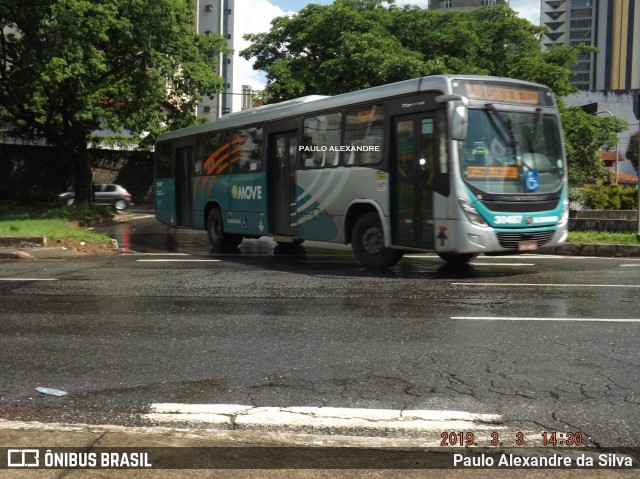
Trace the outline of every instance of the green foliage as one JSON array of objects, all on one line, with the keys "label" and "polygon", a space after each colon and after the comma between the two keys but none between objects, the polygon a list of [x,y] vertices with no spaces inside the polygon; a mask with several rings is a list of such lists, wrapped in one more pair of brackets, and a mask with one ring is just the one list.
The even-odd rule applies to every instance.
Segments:
[{"label": "green foliage", "polygon": [[397,7],[394,3],[380,0],[336,0],[333,4],[323,5],[310,4],[295,15],[273,19],[270,32],[245,36],[253,43],[240,53],[246,59],[255,58],[255,68],[267,73],[267,91],[275,102],[310,94],[336,94],[429,74],[482,74],[521,78],[546,84],[561,96],[575,89],[569,81],[572,66],[589,47],[556,48],[544,53],[540,50],[538,39],[544,29],[521,18],[512,10],[500,6],[483,8],[466,12],[430,10],[414,6]]},{"label": "green foliage", "polygon": [[638,192],[637,188],[623,188],[620,197],[620,210],[638,210]]},{"label": "green foliage", "polygon": [[42,205],[30,205],[7,203],[0,203],[0,236],[45,236],[50,239],[76,238],[89,242],[105,243],[111,241],[106,235],[75,227],[73,223],[79,223],[87,226],[114,217],[113,211],[105,207],[94,205],[89,206],[53,207]]},{"label": "green foliage", "polygon": [[636,171],[639,171],[639,163],[638,163],[640,152],[640,132],[636,132],[631,136],[626,154],[626,158],[633,164]]},{"label": "green foliage", "polygon": [[611,244],[634,245],[640,244],[640,242],[637,238],[636,233],[618,233],[610,232],[588,231],[570,231],[567,242],[571,243],[580,244]]},{"label": "green foliage", "polygon": [[602,180],[598,180],[595,184],[589,184],[579,190],[578,199],[586,208],[598,210],[635,210],[637,207],[637,188],[622,188],[618,183],[613,183],[605,184]]},{"label": "green foliage", "polygon": [[613,148],[618,141],[617,134],[623,131],[626,127],[626,122],[614,117],[593,115],[585,113],[582,109],[575,107],[568,108],[561,105],[561,117],[565,140],[565,145],[567,156],[569,179],[572,184],[580,185],[592,182],[597,179],[604,180],[608,179],[610,174],[604,167],[600,152],[604,148]]},{"label": "green foliage", "polygon": [[210,96],[222,88],[222,80],[214,71],[215,58],[224,47],[224,39],[216,36],[198,35],[193,30],[193,4],[191,0],[158,0],[151,2],[136,0],[33,0],[26,8],[22,0],[3,0],[0,4],[0,112],[26,136],[43,138],[60,149],[60,157],[75,166],[77,202],[89,201],[91,174],[86,150],[91,132],[101,128],[126,129],[136,136],[144,131],[155,132],[166,119],[165,111],[169,111],[170,121],[189,121],[193,116],[195,101],[206,95]]}]

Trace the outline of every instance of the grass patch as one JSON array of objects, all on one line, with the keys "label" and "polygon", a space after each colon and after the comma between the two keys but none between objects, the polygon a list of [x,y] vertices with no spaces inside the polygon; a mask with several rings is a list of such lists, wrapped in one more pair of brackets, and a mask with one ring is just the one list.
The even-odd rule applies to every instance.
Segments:
[{"label": "grass patch", "polygon": [[87,226],[96,224],[103,220],[112,218],[114,214],[108,208],[100,206],[62,206],[54,207],[43,205],[30,205],[10,203],[0,203],[0,236],[45,236],[50,239],[60,239],[73,238],[92,243],[107,243],[111,241],[107,235],[95,232],[84,227],[79,227],[78,223]]},{"label": "grass patch", "polygon": [[635,245],[640,245],[640,242],[637,240],[636,233],[615,233],[591,231],[576,231],[574,232],[569,232],[568,241],[569,243],[582,244],[612,244]]}]

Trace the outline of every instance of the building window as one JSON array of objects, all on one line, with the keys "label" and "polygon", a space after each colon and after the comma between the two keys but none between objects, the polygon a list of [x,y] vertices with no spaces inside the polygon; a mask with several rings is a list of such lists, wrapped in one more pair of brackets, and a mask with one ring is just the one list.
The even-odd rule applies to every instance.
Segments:
[{"label": "building window", "polygon": [[571,40],[590,39],[591,37],[591,31],[589,30],[575,30],[570,32],[570,38]]},{"label": "building window", "polygon": [[572,18],[591,17],[592,15],[592,9],[590,8],[579,8],[577,9],[572,9],[571,12],[571,16]]},{"label": "building window", "polygon": [[580,19],[576,20],[571,20],[570,24],[570,28],[574,29],[578,29],[591,28],[592,26],[592,20],[590,19]]},{"label": "building window", "polygon": [[592,1],[594,0],[571,0],[571,7],[591,7],[592,5]]},{"label": "building window", "polygon": [[449,9],[453,7],[453,0],[441,0],[441,4],[440,4],[442,9]]},{"label": "building window", "polygon": [[572,77],[572,81],[577,83],[578,82],[588,82],[590,77],[590,73],[577,73]]},{"label": "building window", "polygon": [[482,0],[482,6],[495,6],[496,4],[496,0]]}]

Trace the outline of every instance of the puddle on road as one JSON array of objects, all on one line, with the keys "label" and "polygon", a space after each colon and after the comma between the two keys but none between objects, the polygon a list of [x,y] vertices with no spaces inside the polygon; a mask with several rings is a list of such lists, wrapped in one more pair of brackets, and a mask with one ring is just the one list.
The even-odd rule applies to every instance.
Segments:
[{"label": "puddle on road", "polygon": [[102,397],[121,396],[121,395],[150,397],[154,402],[164,402],[197,403],[201,401],[206,400],[226,385],[226,378],[218,377],[189,381],[171,381],[142,385],[133,385],[100,390],[75,393],[70,393],[69,397],[75,399],[82,399]]}]

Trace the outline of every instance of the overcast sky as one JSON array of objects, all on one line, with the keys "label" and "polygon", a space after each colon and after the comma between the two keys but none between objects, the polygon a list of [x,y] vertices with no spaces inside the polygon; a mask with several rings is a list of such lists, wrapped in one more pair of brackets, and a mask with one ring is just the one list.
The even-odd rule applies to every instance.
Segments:
[{"label": "overcast sky", "polygon": [[[239,23],[236,27],[234,46],[237,52],[248,46],[248,42],[242,40],[242,35],[249,33],[267,32],[270,27],[270,22],[274,17],[298,11],[306,5],[310,3],[326,4],[333,3],[333,0],[318,0],[310,1],[288,0],[236,0],[235,5],[236,9],[241,8],[240,15],[236,19]],[[236,53],[234,64],[234,74],[243,84],[247,84],[258,90],[263,89],[265,82],[264,74],[253,70],[249,62],[239,58]],[[540,0],[510,0],[510,7],[517,12],[520,16],[529,20],[535,24],[539,24],[540,10]],[[396,5],[412,4],[427,8],[429,0],[396,0]],[[242,12],[251,12],[256,14],[247,15]]]}]

